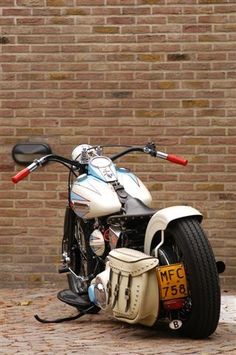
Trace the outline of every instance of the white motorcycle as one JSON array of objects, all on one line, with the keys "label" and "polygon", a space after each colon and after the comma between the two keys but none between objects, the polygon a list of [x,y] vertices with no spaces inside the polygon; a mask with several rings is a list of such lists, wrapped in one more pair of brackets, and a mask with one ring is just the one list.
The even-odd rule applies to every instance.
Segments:
[{"label": "white motorcycle", "polygon": [[[224,270],[223,262],[216,262],[212,249],[201,226],[202,214],[197,210],[188,206],[173,206],[156,211],[150,207],[152,200],[151,195],[140,179],[127,169],[117,167],[113,161],[131,152],[139,152],[186,166],[188,160],[158,151],[154,143],[149,143],[145,146],[126,146],[124,150],[109,157],[104,155],[105,146],[80,145],[73,150],[71,160],[52,154],[47,155],[35,161],[12,178],[15,184],[40,166],[52,161],[62,163],[69,169],[68,188],[68,203],[65,214],[64,233],[62,243],[62,266],[58,272],[67,273],[69,289],[58,292],[59,299],[77,308],[80,312],[80,316],[87,313],[96,313],[102,310],[109,312],[117,319],[130,323],[138,323],[154,327],[159,319],[169,322],[170,328],[192,338],[206,338],[214,332],[218,324],[220,311],[220,290],[218,273]],[[42,321],[37,315],[38,320]]]}]

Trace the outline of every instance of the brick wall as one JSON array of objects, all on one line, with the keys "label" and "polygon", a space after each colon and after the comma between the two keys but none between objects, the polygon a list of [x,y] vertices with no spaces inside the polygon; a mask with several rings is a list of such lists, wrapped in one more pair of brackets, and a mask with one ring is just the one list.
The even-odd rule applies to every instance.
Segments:
[{"label": "brick wall", "polygon": [[236,92],[236,5],[234,0],[19,0],[0,0],[1,49],[0,124],[0,242],[1,284],[30,284],[49,283],[63,279],[57,273],[65,203],[66,171],[52,164],[14,187],[9,178],[21,168],[11,160],[11,150],[14,144],[20,142],[46,142],[50,144],[54,152],[68,156],[74,146],[83,143],[98,143],[143,144],[152,138],[161,150],[183,155],[189,159],[189,165],[185,168],[135,155],[123,161],[124,165],[134,169],[150,188],[154,199],[154,207],[158,208],[176,204],[186,203],[200,209],[205,216],[204,225],[218,259],[223,259],[227,265],[227,271],[222,278],[222,287],[235,287],[236,253],[235,231],[236,193],[236,140],[235,136]]}]

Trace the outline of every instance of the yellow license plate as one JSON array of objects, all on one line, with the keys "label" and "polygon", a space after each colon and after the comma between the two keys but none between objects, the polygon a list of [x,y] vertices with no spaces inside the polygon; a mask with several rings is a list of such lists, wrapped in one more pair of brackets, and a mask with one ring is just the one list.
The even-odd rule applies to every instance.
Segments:
[{"label": "yellow license plate", "polygon": [[187,286],[186,275],[183,263],[179,263],[177,264],[173,264],[169,265],[161,266],[157,268],[157,275],[160,293],[160,300],[167,300],[186,297],[188,295]]}]

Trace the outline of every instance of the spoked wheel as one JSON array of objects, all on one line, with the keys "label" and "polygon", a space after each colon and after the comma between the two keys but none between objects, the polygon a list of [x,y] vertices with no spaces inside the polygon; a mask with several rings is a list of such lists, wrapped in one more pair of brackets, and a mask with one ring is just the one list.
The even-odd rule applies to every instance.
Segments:
[{"label": "spoked wheel", "polygon": [[167,228],[165,232],[165,243],[160,249],[160,263],[165,264],[180,262],[184,264],[187,280],[189,295],[183,308],[178,313],[178,319],[182,320],[183,324],[179,331],[184,335],[193,338],[205,338],[211,335],[215,330],[218,324],[220,312],[220,295],[219,278],[215,260],[212,249],[197,219],[193,218],[185,218],[171,223]]},{"label": "spoked wheel", "polygon": [[[73,272],[77,275],[84,279],[92,279],[93,275],[96,273],[97,263],[96,259],[89,245],[89,238],[92,231],[92,223],[90,222],[85,223],[82,219],[79,219],[71,209],[67,208],[65,216],[64,231],[64,235],[62,245],[62,253],[66,253],[69,259],[68,265]],[[67,274],[69,287],[73,292],[80,294],[87,293],[87,288],[90,282],[82,282],[72,273]]]}]

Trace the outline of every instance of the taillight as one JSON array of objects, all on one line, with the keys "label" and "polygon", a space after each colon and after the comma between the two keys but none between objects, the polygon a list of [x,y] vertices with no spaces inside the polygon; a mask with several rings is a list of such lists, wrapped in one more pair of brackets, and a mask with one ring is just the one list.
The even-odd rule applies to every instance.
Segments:
[{"label": "taillight", "polygon": [[183,308],[185,302],[185,298],[180,298],[182,299],[175,299],[163,301],[163,305],[164,309],[169,311],[173,310],[177,310]]}]

